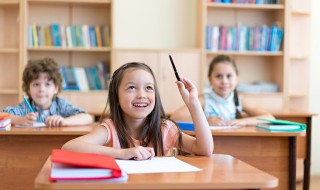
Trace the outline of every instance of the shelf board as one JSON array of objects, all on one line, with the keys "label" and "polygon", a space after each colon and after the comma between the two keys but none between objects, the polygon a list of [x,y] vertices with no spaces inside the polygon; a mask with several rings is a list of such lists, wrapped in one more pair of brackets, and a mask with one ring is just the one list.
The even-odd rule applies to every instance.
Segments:
[{"label": "shelf board", "polygon": [[257,96],[261,97],[259,96],[272,97],[277,97],[281,96],[282,98],[283,94],[282,92],[278,92],[270,93],[272,92],[268,93],[247,93],[239,92],[240,95],[245,96]]},{"label": "shelf board", "polygon": [[308,59],[308,56],[304,55],[293,55],[295,56],[290,56],[290,59],[297,60],[301,60]]},{"label": "shelf board", "polygon": [[111,2],[111,0],[28,0],[28,2],[33,3],[59,3],[76,4],[110,4]]},{"label": "shelf board", "polygon": [[71,48],[65,47],[67,48],[61,47],[29,47],[28,50],[31,51],[53,51],[66,52],[70,51],[71,52],[110,52],[111,50],[111,48],[109,47],[98,47],[94,48],[92,47],[88,48],[80,47]]},{"label": "shelf board", "polygon": [[19,92],[19,90],[13,89],[0,89],[0,95],[7,95],[18,94]]},{"label": "shelf board", "polygon": [[19,0],[1,0],[0,2],[0,6],[3,5],[18,5],[19,4]]},{"label": "shelf board", "polygon": [[298,10],[293,10],[292,9],[291,14],[296,15],[306,15],[306,16],[310,15],[310,11],[308,10],[300,10],[296,9]]},{"label": "shelf board", "polygon": [[19,51],[19,49],[17,48],[0,48],[0,53],[18,53]]},{"label": "shelf board", "polygon": [[282,10],[284,9],[284,5],[280,4],[264,4],[260,5],[250,4],[233,4],[215,3],[209,3],[211,2],[207,3],[207,7],[210,8],[217,8],[234,9],[246,9],[263,10]]},{"label": "shelf board", "polygon": [[210,51],[206,51],[207,55],[216,55],[223,54],[228,55],[245,56],[283,56],[283,52],[281,51],[273,52],[265,51],[261,52],[263,51],[216,51],[214,52]]},{"label": "shelf board", "polygon": [[292,98],[307,98],[308,95],[304,93],[298,93],[300,94],[296,93],[292,93],[294,94],[290,94],[289,97]]}]

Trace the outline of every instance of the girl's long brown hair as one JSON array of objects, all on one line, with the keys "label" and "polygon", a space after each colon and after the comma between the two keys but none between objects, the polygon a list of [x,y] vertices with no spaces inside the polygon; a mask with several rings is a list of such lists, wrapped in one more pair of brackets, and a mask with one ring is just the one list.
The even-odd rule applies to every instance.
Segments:
[{"label": "girl's long brown hair", "polygon": [[[108,94],[108,99],[100,121],[101,123],[106,114],[106,111],[109,104],[110,117],[115,125],[116,130],[120,141],[121,148],[128,148],[134,146],[132,139],[129,134],[129,131],[126,126],[127,126],[123,118],[123,112],[120,106],[119,99],[119,86],[122,80],[125,73],[128,69],[141,69],[146,71],[152,75],[154,81],[155,97],[155,105],[153,110],[146,118],[144,126],[140,135],[140,141],[141,145],[145,147],[152,143],[155,151],[155,156],[164,156],[163,141],[162,134],[161,123],[163,119],[168,119],[165,114],[161,101],[155,77],[150,67],[143,63],[131,62],[123,65],[114,72],[110,82]],[[181,149],[181,132],[178,126],[180,132],[178,141],[179,149]]]}]

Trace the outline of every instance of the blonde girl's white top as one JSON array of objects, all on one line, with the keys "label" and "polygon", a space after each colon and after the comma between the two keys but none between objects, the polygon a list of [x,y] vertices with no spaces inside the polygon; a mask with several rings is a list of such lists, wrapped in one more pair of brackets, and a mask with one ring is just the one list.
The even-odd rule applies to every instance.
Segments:
[{"label": "blonde girl's white top", "polygon": [[224,120],[232,120],[236,118],[236,109],[238,109],[240,113],[241,111],[242,113],[242,109],[241,98],[238,96],[239,105],[236,108],[234,100],[234,93],[232,92],[229,97],[225,99],[217,94],[211,89],[211,90],[204,93],[204,112],[206,116],[206,117],[215,116],[220,116],[224,118]]}]

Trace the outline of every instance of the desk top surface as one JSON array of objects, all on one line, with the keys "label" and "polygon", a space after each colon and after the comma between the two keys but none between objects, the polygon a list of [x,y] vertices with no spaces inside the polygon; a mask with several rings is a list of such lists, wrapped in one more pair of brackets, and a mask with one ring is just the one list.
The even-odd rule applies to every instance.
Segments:
[{"label": "desk top surface", "polygon": [[51,162],[49,157],[41,170],[38,174],[35,180],[35,185],[37,189],[118,189],[195,189],[223,189],[228,188],[233,189],[237,188],[241,189],[270,188],[278,186],[278,179],[239,160],[231,156],[222,154],[215,154],[210,157],[192,157],[178,156],[177,158],[190,164],[203,169],[203,171],[197,172],[173,173],[136,174],[129,174],[128,181],[126,182],[100,182],[96,181],[88,182],[66,182],[62,183],[50,182],[49,179]]},{"label": "desk top surface", "polygon": [[[0,130],[0,135],[82,135],[86,134],[92,130],[92,129],[97,123],[89,125],[77,126],[55,127],[48,127],[34,128],[30,127],[26,128],[17,128],[13,126],[8,130]],[[211,130],[212,135],[217,136],[282,136],[286,137],[295,136],[305,136],[305,132],[271,132],[257,128],[254,126],[245,126],[238,128],[225,129],[215,130]],[[194,135],[194,131],[183,131],[187,134]]]},{"label": "desk top surface", "polygon": [[[26,128],[17,128],[13,126],[9,130],[5,131],[6,130],[0,130],[0,135],[82,135],[86,134],[91,131],[93,127],[97,125],[96,123],[89,125],[77,126],[55,127],[48,127],[34,128],[30,127]],[[257,128],[254,126],[245,126],[238,128],[225,129],[215,130],[211,130],[212,135],[217,136],[282,136],[286,137],[295,136],[305,136],[305,132],[271,132]],[[194,131],[183,131],[187,134],[194,135]]]}]

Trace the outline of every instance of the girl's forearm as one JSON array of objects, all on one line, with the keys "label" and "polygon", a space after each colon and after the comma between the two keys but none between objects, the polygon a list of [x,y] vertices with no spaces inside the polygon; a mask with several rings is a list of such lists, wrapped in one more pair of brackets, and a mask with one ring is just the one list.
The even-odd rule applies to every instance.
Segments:
[{"label": "girl's forearm", "polygon": [[193,100],[195,101],[190,102],[189,106],[189,110],[195,127],[195,131],[196,141],[194,145],[193,146],[192,151],[197,154],[200,155],[210,156],[213,152],[213,148],[214,146],[210,128],[201,106],[201,105],[198,99]]},{"label": "girl's forearm", "polygon": [[112,157],[121,159],[123,154],[121,152],[122,149],[116,149],[116,148],[99,145],[89,143],[74,139],[75,140],[71,140],[63,145],[62,149],[66,150],[70,150],[80,152],[93,153],[98,154],[107,155]]}]

